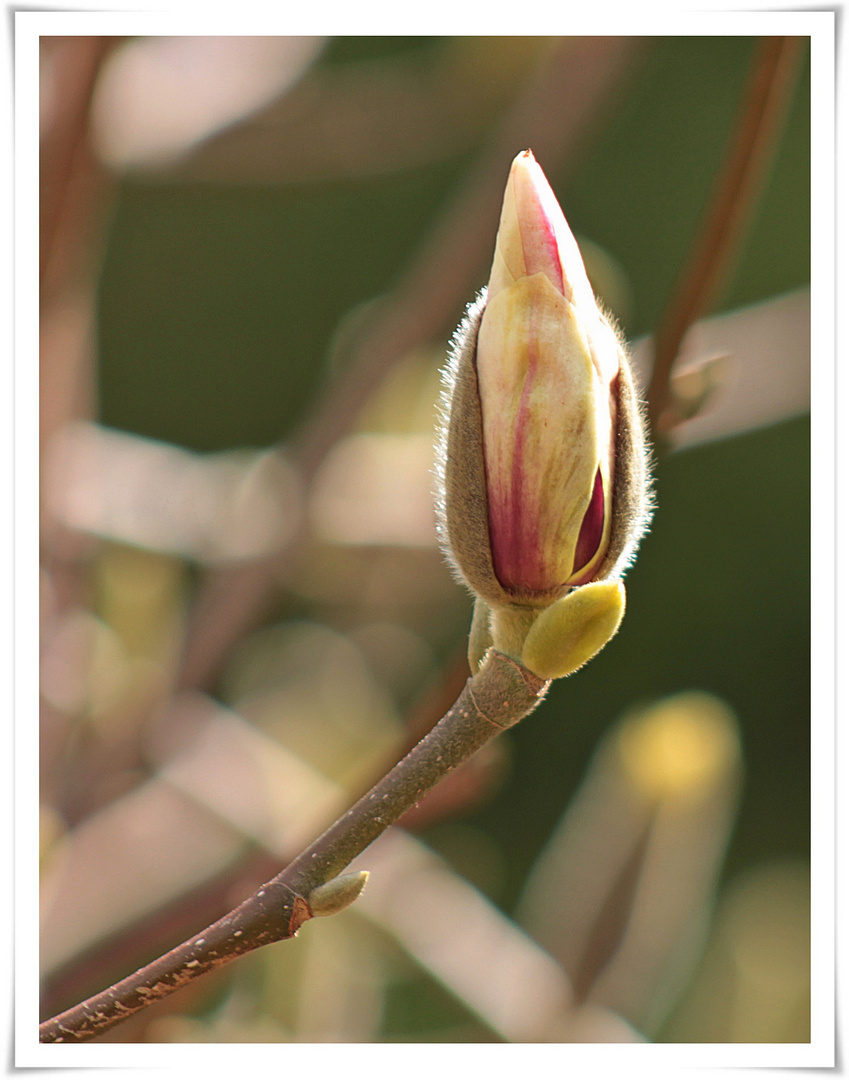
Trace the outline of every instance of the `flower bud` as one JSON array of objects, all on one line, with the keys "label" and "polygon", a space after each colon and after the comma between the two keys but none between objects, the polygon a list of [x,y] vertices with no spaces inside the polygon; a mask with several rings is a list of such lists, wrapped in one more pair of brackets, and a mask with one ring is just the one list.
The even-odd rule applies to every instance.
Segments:
[{"label": "flower bud", "polygon": [[530,150],[514,159],[506,190],[489,282],[456,334],[448,368],[440,468],[440,521],[442,542],[462,579],[491,606],[548,607],[575,586],[620,575],[631,560],[650,516],[643,423],[623,343],[597,304],[575,240],[552,191]]}]

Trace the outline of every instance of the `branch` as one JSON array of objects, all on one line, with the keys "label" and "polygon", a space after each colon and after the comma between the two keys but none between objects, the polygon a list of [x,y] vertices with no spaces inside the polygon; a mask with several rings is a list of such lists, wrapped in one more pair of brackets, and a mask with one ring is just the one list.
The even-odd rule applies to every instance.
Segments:
[{"label": "branch", "polygon": [[[162,952],[170,942],[191,932],[201,918],[213,920],[225,907],[226,899],[252,891],[280,866],[281,851],[275,856],[253,850],[237,862],[205,882],[115,932],[89,944],[83,953],[48,975],[42,989],[42,1015],[51,1016],[145,958]],[[461,692],[468,677],[467,643],[464,639],[436,678],[411,706],[402,725],[409,734],[400,751],[398,747],[373,770],[369,780],[347,796],[353,800],[366,792],[439,721]],[[438,790],[430,793],[400,820],[401,828],[414,832],[445,815],[474,805],[486,784],[487,758],[491,767],[492,755],[487,752],[468,763],[472,768],[458,768]],[[291,857],[298,849],[283,852],[284,857]]]},{"label": "branch", "polygon": [[178,990],[198,976],[221,967],[244,954],[262,946],[294,936],[305,920],[326,912],[317,910],[316,890],[338,876],[348,864],[450,772],[498,734],[532,712],[542,700],[549,684],[501,653],[491,651],[476,675],[469,680],[452,708],[400,763],[286,868],[235,909],[198,934],[115,985],[40,1025],[40,1042],[77,1042],[90,1040],[140,1010]]},{"label": "branch", "polygon": [[78,192],[75,188],[85,188],[77,176],[81,172],[90,172],[93,163],[88,142],[89,113],[95,85],[104,61],[117,42],[109,36],[81,37],[63,40],[42,39],[42,49],[53,47],[48,54],[54,62],[56,86],[52,103],[53,112],[41,144],[39,209],[40,225],[40,282],[43,287],[60,274],[55,265],[67,260],[68,233],[73,231],[72,248],[78,238],[81,218],[87,217],[93,202],[88,191]]},{"label": "branch", "polygon": [[666,435],[681,418],[669,379],[687,329],[706,312],[740,244],[754,204],[763,187],[789,107],[805,41],[799,37],[762,38],[756,50],[738,121],[728,140],[725,163],[719,175],[701,227],[656,335],[654,365],[648,393],[648,415],[655,438]]}]

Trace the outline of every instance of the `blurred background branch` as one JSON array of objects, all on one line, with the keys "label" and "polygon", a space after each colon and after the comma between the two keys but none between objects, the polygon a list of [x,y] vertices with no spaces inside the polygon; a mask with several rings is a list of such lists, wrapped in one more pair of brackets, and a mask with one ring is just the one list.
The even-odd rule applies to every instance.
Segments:
[{"label": "blurred background branch", "polygon": [[[758,44],[740,110],[704,221],[655,337],[653,373],[647,391],[648,414],[656,438],[666,439],[673,428],[688,417],[685,403],[676,399],[670,376],[688,328],[702,315],[729,272],[729,267],[741,243],[780,136],[805,47],[803,38],[764,38]],[[690,415],[700,403],[690,402]]]}]

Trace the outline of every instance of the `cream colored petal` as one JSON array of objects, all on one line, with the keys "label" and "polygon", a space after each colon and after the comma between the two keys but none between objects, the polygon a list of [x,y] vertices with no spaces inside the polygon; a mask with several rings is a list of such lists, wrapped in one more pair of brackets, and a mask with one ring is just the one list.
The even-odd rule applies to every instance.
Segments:
[{"label": "cream colored petal", "polygon": [[600,386],[581,325],[573,308],[541,273],[501,292],[486,308],[478,340],[478,377],[482,412],[492,548],[496,572],[503,585],[542,590],[567,581],[571,574],[575,548],[599,466],[609,458],[609,426],[608,391]]}]

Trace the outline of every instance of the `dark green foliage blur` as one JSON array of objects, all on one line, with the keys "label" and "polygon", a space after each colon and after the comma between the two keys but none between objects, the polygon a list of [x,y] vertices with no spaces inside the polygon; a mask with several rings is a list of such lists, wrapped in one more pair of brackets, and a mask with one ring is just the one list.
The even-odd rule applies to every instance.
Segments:
[{"label": "dark green foliage blur", "polygon": [[[801,418],[665,458],[657,467],[657,519],[627,580],[628,613],[618,638],[585,670],[554,685],[547,704],[511,736],[511,772],[495,798],[470,818],[502,853],[504,870],[492,898],[510,912],[536,855],[570,798],[605,727],[629,707],[688,687],[709,690],[727,700],[740,718],[746,764],[746,787],[725,873],[780,855],[806,855],[809,842],[809,423]],[[270,444],[293,434],[330,372],[330,348],[339,324],[352,308],[390,290],[479,147],[459,155],[390,175],[285,187],[126,182],[119,195],[101,289],[101,420],[106,424],[204,451]],[[625,331],[632,337],[652,331],[661,313],[713,181],[752,53],[752,38],[701,37],[649,41],[640,68],[583,152],[565,187],[549,175],[574,230],[603,246],[622,263],[634,296]],[[809,281],[809,69],[805,63],[780,153],[735,273],[720,301],[724,309],[771,297]],[[331,43],[322,63],[438,47],[439,39],[351,39]],[[399,993],[390,1025],[403,1029],[414,1010]],[[458,642],[466,628],[458,624],[451,632]],[[428,1008],[442,1012],[438,993]]]},{"label": "dark green foliage blur", "polygon": [[[342,317],[355,305],[374,298],[390,288],[473,157],[472,153],[386,176],[282,187],[125,182],[116,210],[101,292],[101,398],[104,423],[203,450],[270,443],[287,435],[303,414],[327,370],[328,347]],[[565,190],[550,176],[574,230],[606,247],[624,265],[634,297],[633,315],[624,329],[633,337],[653,330],[709,192],[754,45],[749,38],[671,38],[651,43],[641,68],[583,154],[572,183]],[[809,72],[803,71],[779,158],[740,265],[723,301],[728,308],[768,297],[809,281]],[[400,50],[413,47],[407,39],[347,39],[329,49],[324,62],[383,51],[394,41]],[[422,38],[421,50],[438,45]],[[481,265],[480,285],[489,269]]]}]

